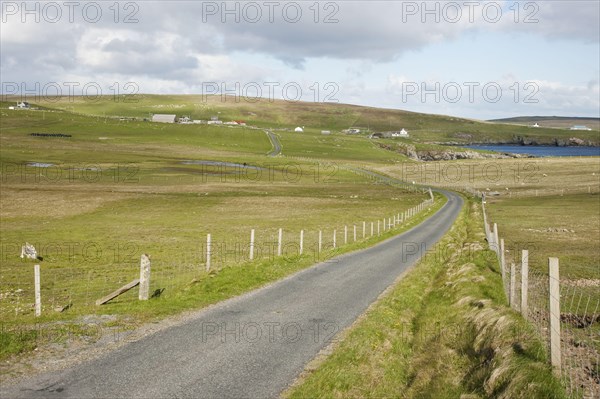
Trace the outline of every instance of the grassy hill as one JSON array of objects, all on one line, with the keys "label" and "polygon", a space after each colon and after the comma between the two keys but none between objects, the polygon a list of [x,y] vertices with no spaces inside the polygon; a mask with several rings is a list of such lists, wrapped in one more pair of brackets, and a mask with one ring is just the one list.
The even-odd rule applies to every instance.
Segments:
[{"label": "grassy hill", "polygon": [[519,117],[507,118],[490,120],[489,122],[498,123],[505,123],[519,125],[530,125],[537,123],[542,127],[562,129],[568,129],[575,125],[584,125],[594,130],[600,130],[600,118],[584,117],[571,117],[549,116],[523,116]]},{"label": "grassy hill", "polygon": [[[391,109],[385,109],[333,103],[316,103],[260,100],[252,102],[243,98],[193,95],[137,95],[128,97],[105,96],[95,99],[80,97],[39,98],[35,105],[49,109],[60,110],[99,117],[131,117],[142,120],[154,113],[173,113],[179,116],[185,115],[195,119],[208,119],[212,116],[217,116],[222,120],[243,120],[254,126],[286,129],[292,129],[297,126],[304,126],[315,131],[325,129],[337,132],[350,127],[359,127],[366,131],[385,131],[407,129],[410,133],[413,140],[420,142],[465,143],[505,143],[536,142],[542,144],[552,144],[566,140],[574,136],[594,144],[600,144],[599,130],[572,132],[543,127],[534,129],[513,124],[480,121],[441,115],[431,115]],[[6,102],[0,104],[3,109],[14,104],[9,96]]]}]

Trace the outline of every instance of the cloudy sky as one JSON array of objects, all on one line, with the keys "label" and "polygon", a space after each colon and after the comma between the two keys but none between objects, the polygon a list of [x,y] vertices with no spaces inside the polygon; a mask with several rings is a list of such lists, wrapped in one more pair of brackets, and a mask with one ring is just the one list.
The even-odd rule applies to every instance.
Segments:
[{"label": "cloudy sky", "polygon": [[116,3],[112,1],[28,2],[2,0],[0,51],[2,94],[80,94],[83,89],[88,96],[121,92],[188,94],[238,93],[246,96],[324,102],[339,102],[484,119],[526,115],[600,116],[600,6],[598,1],[319,1],[242,1],[238,2],[204,1],[133,1]]}]

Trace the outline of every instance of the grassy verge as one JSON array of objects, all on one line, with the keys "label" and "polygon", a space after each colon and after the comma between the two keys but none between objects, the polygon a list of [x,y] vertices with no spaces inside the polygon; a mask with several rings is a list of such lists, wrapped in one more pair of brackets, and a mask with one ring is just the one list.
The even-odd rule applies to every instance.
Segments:
[{"label": "grassy verge", "polygon": [[312,373],[285,395],[291,398],[337,397],[341,398],[390,397],[425,398],[477,397],[544,398],[561,398],[565,396],[559,382],[554,378],[548,365],[544,347],[530,326],[516,313],[507,307],[495,258],[484,246],[480,208],[471,202],[464,210],[454,227],[435,248],[387,295],[370,310],[364,319],[351,328],[334,352]]}]

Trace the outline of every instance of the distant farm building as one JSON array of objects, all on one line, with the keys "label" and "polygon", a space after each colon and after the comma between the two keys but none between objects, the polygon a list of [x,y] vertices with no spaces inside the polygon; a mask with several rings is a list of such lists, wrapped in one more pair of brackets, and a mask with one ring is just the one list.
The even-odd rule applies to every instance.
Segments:
[{"label": "distant farm building", "polygon": [[296,132],[302,132],[304,131],[303,127],[297,127],[293,130]]},{"label": "distant farm building", "polygon": [[350,134],[358,134],[360,133],[360,129],[356,128],[352,128],[345,130],[345,133]]},{"label": "distant farm building", "polygon": [[592,129],[586,126],[582,125],[575,125],[570,128],[570,130],[578,130],[591,131]]},{"label": "distant farm building", "polygon": [[541,126],[536,122],[537,123],[535,123],[530,127],[538,128]]},{"label": "distant farm building", "polygon": [[179,123],[186,124],[192,123],[192,121],[188,116],[184,116],[178,119],[178,121]]},{"label": "distant farm building", "polygon": [[331,133],[331,131],[327,130],[322,130],[321,133],[323,135],[330,135]]},{"label": "distant farm building", "polygon": [[28,109],[30,108],[30,104],[27,102],[18,102],[17,104],[17,108],[22,109]]},{"label": "distant farm building", "polygon": [[152,122],[167,123],[175,123],[177,119],[175,114],[154,114],[152,117]]},{"label": "distant farm building", "polygon": [[377,139],[384,138],[384,134],[382,133],[374,133],[369,136],[370,139]]},{"label": "distant farm building", "polygon": [[399,137],[403,137],[405,138],[409,137],[409,135],[407,131],[403,128],[401,131],[397,131],[391,132],[391,137],[395,138]]}]

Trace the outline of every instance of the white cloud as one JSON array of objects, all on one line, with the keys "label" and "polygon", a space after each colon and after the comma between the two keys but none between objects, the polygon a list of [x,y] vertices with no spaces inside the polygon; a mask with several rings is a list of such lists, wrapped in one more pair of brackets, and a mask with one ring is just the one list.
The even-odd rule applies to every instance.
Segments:
[{"label": "white cloud", "polygon": [[[400,108],[411,105],[398,102],[403,83],[410,82],[410,76],[388,74],[376,79],[373,72],[380,65],[419,56],[419,50],[437,43],[456,42],[473,33],[492,32],[519,47],[519,35],[543,37],[549,41],[570,41],[577,44],[599,42],[599,1],[516,2],[512,1],[478,2],[471,22],[464,2],[390,2],[378,1],[318,2],[295,2],[303,8],[299,22],[291,23],[282,13],[286,3],[280,3],[273,15],[273,22],[268,21],[268,10],[264,2],[255,2],[261,7],[262,19],[254,24],[242,12],[249,2],[228,3],[229,10],[236,4],[240,11],[239,22],[235,22],[236,15],[224,13],[223,2],[201,2],[179,1],[134,3],[139,7],[134,16],[139,22],[130,24],[123,23],[126,2],[120,2],[119,23],[114,23],[110,2],[102,3],[104,16],[94,24],[78,16],[73,24],[63,18],[59,23],[33,22],[21,23],[21,15],[2,15],[0,62],[3,82],[69,82],[79,78],[83,82],[95,81],[107,86],[114,82],[136,81],[142,92],[177,93],[200,92],[203,82],[250,82],[287,81],[292,75],[307,88],[317,75],[340,83],[339,101],[377,105],[393,104]],[[563,110],[575,113],[598,113],[598,79],[597,75],[578,85],[562,83],[561,79],[538,81],[540,101],[536,109],[559,113]],[[517,81],[519,66],[499,80],[506,96],[499,104],[473,103],[448,103],[443,106],[472,115],[493,108],[521,114],[525,112],[509,101],[510,83]],[[424,80],[430,85],[450,79],[452,72],[440,62],[437,75]],[[496,22],[489,21],[494,5],[486,16],[481,12],[487,4],[502,5],[502,18]],[[302,70],[316,58],[321,66],[330,61],[330,71]],[[477,63],[477,48],[470,53],[455,55],[464,58],[465,65]],[[588,58],[573,61],[597,65],[599,55],[595,51]],[[434,113],[437,105],[420,102],[414,107]],[[461,17],[453,23],[452,4],[461,4]],[[217,6],[214,14],[207,15],[206,6]],[[328,15],[337,22],[323,23]],[[538,22],[525,23],[527,15]],[[526,60],[530,64],[536,64],[534,58]]]}]

